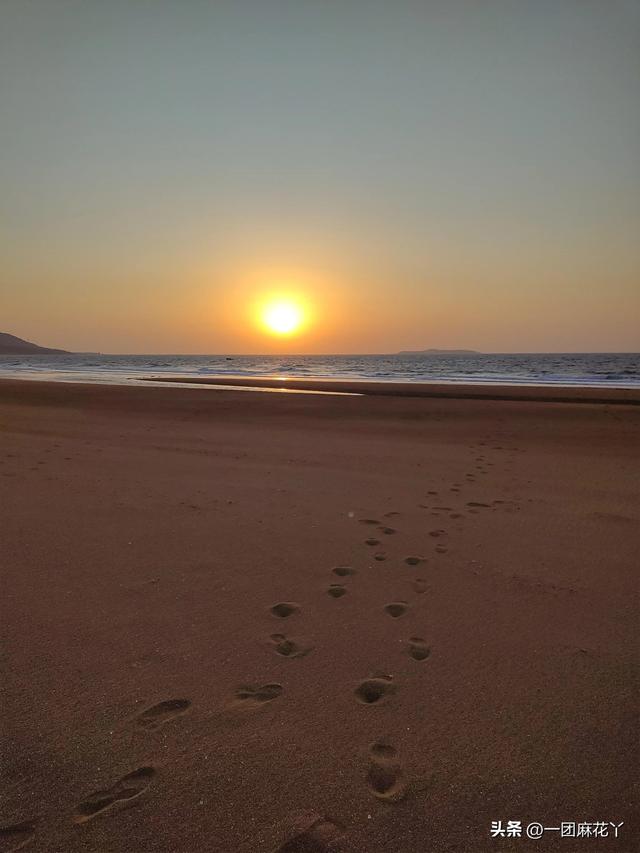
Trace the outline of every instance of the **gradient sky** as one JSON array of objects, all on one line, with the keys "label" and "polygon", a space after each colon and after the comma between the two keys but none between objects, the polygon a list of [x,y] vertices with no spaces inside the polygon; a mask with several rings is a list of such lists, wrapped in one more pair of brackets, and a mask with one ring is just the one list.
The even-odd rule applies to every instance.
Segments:
[{"label": "gradient sky", "polygon": [[[386,352],[404,348],[457,347],[496,351],[639,351],[640,345],[640,0],[160,0],[0,0],[0,329],[50,346],[108,352]],[[313,321],[300,337],[286,342],[261,335],[248,317],[255,298],[282,289],[302,293],[312,306]]]}]

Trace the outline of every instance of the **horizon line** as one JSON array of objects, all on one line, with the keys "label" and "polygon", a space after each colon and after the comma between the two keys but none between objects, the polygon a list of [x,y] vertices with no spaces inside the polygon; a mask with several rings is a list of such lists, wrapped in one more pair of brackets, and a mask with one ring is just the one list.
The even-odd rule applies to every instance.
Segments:
[{"label": "horizon line", "polygon": [[[333,357],[337,356],[364,357],[395,356],[406,354],[430,355],[555,355],[640,355],[640,350],[500,350],[485,351],[453,348],[449,350],[437,348],[431,350],[402,350],[386,352],[333,352],[311,353],[300,352],[290,353],[240,352],[149,352],[122,352],[88,351],[81,350],[44,353],[42,355],[84,355],[107,356],[142,356],[183,357],[221,357],[225,358],[242,357],[280,357],[284,358],[301,357]],[[41,355],[37,353],[15,353],[6,355],[18,356],[25,355]]]}]

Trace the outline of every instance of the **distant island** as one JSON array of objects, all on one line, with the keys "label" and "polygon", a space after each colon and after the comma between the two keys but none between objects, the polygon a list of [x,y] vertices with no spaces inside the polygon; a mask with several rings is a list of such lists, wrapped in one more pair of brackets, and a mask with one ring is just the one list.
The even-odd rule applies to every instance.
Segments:
[{"label": "distant island", "polygon": [[6,333],[0,333],[0,355],[19,355],[42,354],[66,354],[68,351],[43,347],[37,345],[10,334]]},{"label": "distant island", "polygon": [[459,355],[482,354],[478,351],[465,349],[439,349],[431,348],[427,349],[414,351],[411,350],[407,351],[401,351],[395,354],[405,356],[432,355]]}]

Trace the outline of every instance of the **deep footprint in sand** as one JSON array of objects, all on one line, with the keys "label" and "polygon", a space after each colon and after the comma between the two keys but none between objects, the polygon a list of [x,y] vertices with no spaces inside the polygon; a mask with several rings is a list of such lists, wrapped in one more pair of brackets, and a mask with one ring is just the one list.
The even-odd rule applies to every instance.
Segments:
[{"label": "deep footprint in sand", "polygon": [[0,853],[14,853],[26,846],[33,836],[35,832],[35,823],[31,821],[25,821],[16,824],[0,827]]},{"label": "deep footprint in sand", "polygon": [[359,519],[359,523],[369,525],[377,525],[380,523],[379,520],[375,519],[366,518],[364,519]]},{"label": "deep footprint in sand", "polygon": [[282,685],[275,683],[271,683],[260,686],[252,685],[245,685],[236,689],[236,702],[246,707],[258,706],[274,700],[280,696],[283,690]]},{"label": "deep footprint in sand", "polygon": [[371,746],[369,753],[370,757],[370,764],[367,775],[367,784],[372,794],[380,799],[393,802],[399,800],[405,795],[406,791],[401,767],[397,757],[397,750],[389,744],[382,742],[377,742]]},{"label": "deep footprint in sand", "polygon": [[424,594],[428,588],[426,580],[419,578],[414,581],[413,586],[414,590],[419,594]]},{"label": "deep footprint in sand", "polygon": [[394,528],[382,526],[382,527],[378,528],[386,535],[392,535],[396,533],[396,531]]},{"label": "deep footprint in sand", "polygon": [[425,561],[424,557],[416,555],[412,555],[405,558],[404,562],[408,565],[415,566]]},{"label": "deep footprint in sand", "polygon": [[341,584],[334,583],[330,585],[329,589],[327,591],[328,595],[334,598],[340,598],[346,595],[347,591],[346,587]]},{"label": "deep footprint in sand", "polygon": [[292,658],[296,658],[305,656],[312,650],[311,646],[304,645],[293,639],[287,638],[284,634],[276,633],[271,635],[270,639],[277,653],[283,657]]},{"label": "deep footprint in sand", "polygon": [[365,540],[364,544],[368,545],[368,546],[372,547],[376,546],[380,544],[380,540],[373,538],[369,538]]},{"label": "deep footprint in sand", "polygon": [[408,644],[408,653],[415,661],[425,661],[429,656],[431,651],[424,640],[422,638],[414,637],[410,637]]},{"label": "deep footprint in sand", "polygon": [[279,618],[287,618],[300,610],[300,606],[293,602],[281,602],[271,607],[271,614]]},{"label": "deep footprint in sand", "polygon": [[384,552],[378,552],[374,554],[374,559],[377,561],[385,561],[387,557],[386,553]]},{"label": "deep footprint in sand", "polygon": [[158,728],[164,723],[173,718],[184,713],[190,706],[191,702],[186,699],[174,699],[161,702],[147,709],[140,714],[137,719],[137,724],[143,728],[152,729]]},{"label": "deep footprint in sand", "polygon": [[338,824],[322,816],[316,814],[312,814],[298,822],[298,828],[294,830],[292,836],[277,849],[277,853],[339,853],[340,848],[339,841],[344,835],[344,829]]},{"label": "deep footprint in sand", "polygon": [[355,693],[356,698],[360,703],[368,705],[376,704],[380,703],[394,693],[396,688],[390,676],[376,676],[365,680],[356,688]]},{"label": "deep footprint in sand", "polygon": [[407,612],[408,608],[408,602],[392,602],[384,606],[384,611],[393,618],[399,618]]},{"label": "deep footprint in sand", "polygon": [[147,766],[138,769],[126,775],[116,782],[111,788],[94,793],[77,807],[74,817],[74,822],[83,823],[103,813],[119,803],[135,799],[145,791],[157,773],[154,768]]},{"label": "deep footprint in sand", "polygon": [[357,573],[355,569],[345,566],[336,567],[332,570],[334,574],[340,577],[346,577],[353,576]]}]

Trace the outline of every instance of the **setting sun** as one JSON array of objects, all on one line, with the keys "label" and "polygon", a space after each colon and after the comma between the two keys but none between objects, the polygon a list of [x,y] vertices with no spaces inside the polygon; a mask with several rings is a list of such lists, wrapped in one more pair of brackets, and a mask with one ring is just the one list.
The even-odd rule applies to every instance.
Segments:
[{"label": "setting sun", "polygon": [[262,325],[270,334],[281,336],[290,336],[301,330],[305,320],[305,311],[299,303],[290,298],[277,298],[269,301],[261,307],[259,317]]}]

